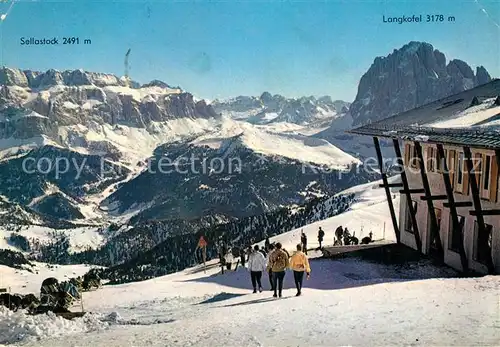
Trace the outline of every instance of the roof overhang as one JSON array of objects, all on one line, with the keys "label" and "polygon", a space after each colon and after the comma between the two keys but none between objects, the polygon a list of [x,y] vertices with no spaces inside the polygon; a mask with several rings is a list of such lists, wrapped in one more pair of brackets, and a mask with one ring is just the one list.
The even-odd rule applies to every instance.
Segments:
[{"label": "roof overhang", "polygon": [[496,149],[500,149],[500,130],[492,129],[457,128],[453,129],[439,129],[427,127],[406,127],[399,129],[390,129],[392,130],[359,127],[345,132],[353,134],[378,137],[404,140],[415,141],[426,143],[437,143],[461,146],[466,146],[475,148]]}]

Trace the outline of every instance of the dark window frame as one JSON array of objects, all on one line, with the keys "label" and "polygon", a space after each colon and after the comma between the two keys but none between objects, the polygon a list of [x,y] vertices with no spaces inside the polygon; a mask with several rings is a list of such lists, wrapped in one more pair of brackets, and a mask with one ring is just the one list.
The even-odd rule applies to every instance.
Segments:
[{"label": "dark window frame", "polygon": [[[409,207],[408,208],[408,204],[406,207],[405,220],[405,231],[409,233],[414,234],[415,232],[413,226],[412,219]],[[416,201],[412,200],[411,199],[415,213],[416,214],[417,214],[418,208],[418,204]]]},{"label": "dark window frame", "polygon": [[491,186],[490,182],[491,178],[491,162],[492,158],[490,155],[486,155],[485,157],[484,174],[484,180],[482,186],[482,190],[490,191],[489,190],[490,186]]},{"label": "dark window frame", "polygon": [[465,226],[465,216],[458,215],[459,227],[459,229],[455,231],[453,228],[453,222],[451,214],[450,215],[448,235],[448,250],[459,253],[460,247],[460,242],[462,242],[462,231],[464,230]]},{"label": "dark window frame", "polygon": [[[485,235],[479,235],[479,226],[476,220],[474,223],[474,230],[473,235],[474,239],[473,244],[473,260],[484,265],[488,265],[488,258],[491,257],[492,247],[492,243],[493,225],[485,223]],[[484,252],[489,252],[489,255],[482,253]]]}]

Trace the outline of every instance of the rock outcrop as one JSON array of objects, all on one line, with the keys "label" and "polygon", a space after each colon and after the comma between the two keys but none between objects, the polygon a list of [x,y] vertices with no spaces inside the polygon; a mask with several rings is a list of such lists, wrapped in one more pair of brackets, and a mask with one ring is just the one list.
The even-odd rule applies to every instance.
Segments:
[{"label": "rock outcrop", "polygon": [[361,78],[356,98],[349,109],[355,126],[379,120],[404,111],[409,110],[441,98],[449,96],[488,82],[492,79],[483,66],[476,68],[476,74],[466,62],[455,59],[446,64],[446,57],[429,43],[417,42],[413,41],[385,57],[377,57],[369,69]]}]

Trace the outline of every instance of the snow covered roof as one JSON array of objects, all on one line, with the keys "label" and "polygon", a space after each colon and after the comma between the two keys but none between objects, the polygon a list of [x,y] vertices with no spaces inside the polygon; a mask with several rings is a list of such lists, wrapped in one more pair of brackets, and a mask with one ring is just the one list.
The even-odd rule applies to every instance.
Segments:
[{"label": "snow covered roof", "polygon": [[374,136],[411,139],[424,142],[446,143],[488,148],[500,148],[500,79],[495,79],[488,83],[466,91],[436,101],[428,104],[373,123],[362,126],[349,131],[350,133]]}]

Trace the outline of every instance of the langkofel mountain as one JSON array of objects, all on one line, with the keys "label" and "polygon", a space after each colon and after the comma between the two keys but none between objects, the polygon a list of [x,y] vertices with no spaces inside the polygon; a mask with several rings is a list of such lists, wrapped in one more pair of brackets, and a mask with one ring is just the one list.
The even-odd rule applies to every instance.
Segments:
[{"label": "langkofel mountain", "polygon": [[[345,130],[367,123],[372,122],[418,107],[430,102],[473,88],[478,85],[489,82],[492,78],[483,66],[477,67],[475,74],[469,65],[463,61],[456,59],[446,62],[446,56],[428,43],[412,41],[384,57],[377,57],[369,69],[361,78],[356,97],[345,116],[333,120],[329,128],[314,135],[326,140],[345,151],[358,157],[372,157],[375,153],[371,139],[367,137],[346,134]],[[394,157],[392,142],[381,141],[382,150],[385,157]]]},{"label": "langkofel mountain", "polygon": [[377,57],[369,69],[362,77],[359,84],[357,96],[350,108],[350,112],[353,119],[353,124],[357,125],[382,119],[395,114],[403,112],[428,103],[475,87],[490,81],[491,77],[484,67],[478,66],[475,73],[467,63],[461,60],[453,59],[447,63],[445,55],[428,43],[413,41],[394,51],[386,57]]}]

